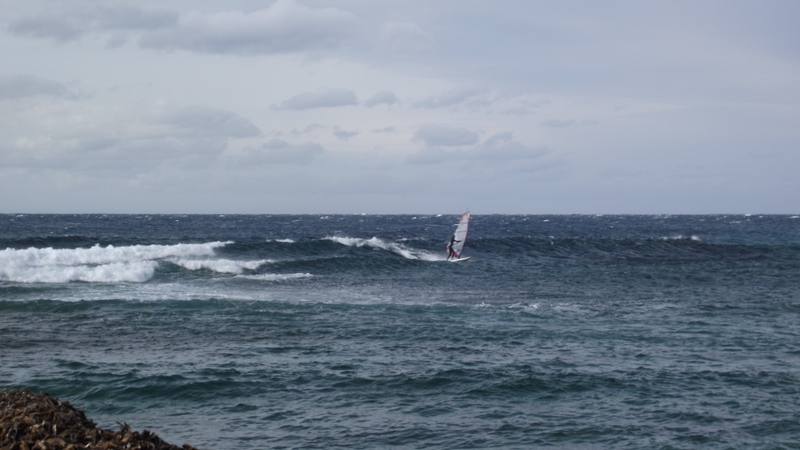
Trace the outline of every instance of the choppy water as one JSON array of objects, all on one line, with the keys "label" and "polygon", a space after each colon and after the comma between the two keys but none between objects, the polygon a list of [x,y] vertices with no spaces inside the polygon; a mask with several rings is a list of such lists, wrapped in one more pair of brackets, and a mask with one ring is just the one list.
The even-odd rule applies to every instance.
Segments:
[{"label": "choppy water", "polygon": [[473,259],[459,264],[446,263],[444,247],[459,216],[198,216],[0,215],[0,387],[42,390],[72,403],[105,428],[116,428],[116,421],[155,431],[166,440],[211,449],[336,448],[800,448],[800,217],[788,216],[474,216],[464,255]]}]

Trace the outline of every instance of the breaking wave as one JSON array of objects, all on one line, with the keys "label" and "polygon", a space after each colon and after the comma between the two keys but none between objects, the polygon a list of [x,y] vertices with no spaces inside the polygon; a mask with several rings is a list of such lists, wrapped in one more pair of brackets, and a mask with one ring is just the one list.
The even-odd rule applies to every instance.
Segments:
[{"label": "breaking wave", "polygon": [[241,274],[245,269],[250,270],[254,270],[264,264],[272,262],[271,260],[244,261],[240,261],[225,259],[218,259],[212,260],[208,259],[198,260],[191,260],[181,259],[170,261],[189,270],[198,270],[205,269],[220,273]]},{"label": "breaking wave", "polygon": [[264,273],[266,274],[250,275],[237,275],[237,278],[241,278],[253,280],[268,281],[286,281],[296,279],[312,277],[312,274],[308,273],[275,274],[271,273]]},{"label": "breaking wave", "polygon": [[217,242],[197,244],[112,246],[102,247],[98,245],[88,248],[64,249],[42,248],[10,249],[0,250],[0,280],[27,283],[63,283],[74,281],[115,283],[116,282],[143,282],[152,278],[160,260],[170,260],[189,269],[204,268],[226,273],[241,273],[242,269],[263,264],[264,261],[241,262],[224,260],[194,260],[199,257],[212,257],[216,249],[232,242]]},{"label": "breaking wave", "polygon": [[392,242],[388,242],[382,239],[375,237],[368,239],[344,237],[327,237],[324,239],[336,242],[343,245],[354,247],[363,247],[365,246],[377,249],[389,251],[411,260],[436,261],[442,261],[446,259],[444,255],[439,255],[419,249],[414,249],[398,243]]}]

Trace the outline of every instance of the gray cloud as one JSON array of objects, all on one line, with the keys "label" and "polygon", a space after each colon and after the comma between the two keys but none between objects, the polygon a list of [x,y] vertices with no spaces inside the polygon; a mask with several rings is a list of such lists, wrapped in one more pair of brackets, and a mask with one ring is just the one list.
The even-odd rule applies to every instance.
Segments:
[{"label": "gray cloud", "polygon": [[576,121],[572,119],[561,120],[557,119],[552,119],[545,121],[541,122],[541,125],[544,126],[554,128],[563,128],[572,126],[576,124]]},{"label": "gray cloud", "polygon": [[423,141],[427,147],[444,146],[459,146],[476,144],[479,140],[479,135],[475,132],[463,128],[449,127],[431,124],[427,124],[419,127],[413,139],[415,141]]},{"label": "gray cloud", "polygon": [[141,36],[140,45],[145,48],[168,49],[179,49],[203,53],[272,54],[334,48],[351,35],[359,24],[351,13],[333,8],[311,8],[298,4],[291,0],[279,0],[267,8],[250,13],[231,11],[212,14],[190,13],[182,17],[177,26]]},{"label": "gray cloud", "polygon": [[501,114],[512,115],[522,116],[527,115],[534,114],[535,112],[526,107],[517,107],[513,108],[510,108],[502,111]]},{"label": "gray cloud", "polygon": [[240,138],[258,136],[262,131],[250,121],[230,111],[204,107],[188,107],[173,111],[167,114],[162,118],[162,122],[177,131],[194,136],[206,136]]},{"label": "gray cloud", "polygon": [[384,90],[376,93],[364,102],[364,106],[371,107],[381,104],[393,104],[398,102],[399,100],[392,91]]},{"label": "gray cloud", "polygon": [[375,129],[371,131],[374,133],[392,133],[396,131],[396,127],[390,126],[389,126],[379,129]]},{"label": "gray cloud", "polygon": [[20,18],[10,23],[7,29],[13,34],[17,36],[37,38],[51,38],[61,42],[65,42],[79,39],[91,33],[99,31],[116,30],[129,31],[133,30],[150,31],[173,26],[177,24],[178,16],[176,12],[160,10],[145,10],[140,8],[128,6],[115,6],[94,5],[90,7],[69,9],[61,13],[48,12],[43,14]]},{"label": "gray cloud", "polygon": [[270,108],[280,110],[303,110],[326,107],[335,107],[352,105],[356,105],[358,102],[354,92],[346,89],[334,88],[328,88],[326,89],[320,89],[314,92],[305,92],[294,96],[282,102],[278,105],[272,105]]},{"label": "gray cloud", "polygon": [[344,130],[337,126],[336,125],[333,129],[333,134],[337,137],[345,141],[359,134],[359,132],[357,131],[348,131]]},{"label": "gray cloud", "polygon": [[324,153],[323,147],[316,143],[308,142],[301,144],[292,144],[280,139],[274,139],[264,144],[259,148],[247,148],[244,154],[231,157],[232,161],[236,165],[242,166],[257,165],[281,164],[292,165],[308,165],[318,156]]},{"label": "gray cloud", "polygon": [[35,77],[31,75],[0,75],[0,100],[9,100],[35,96],[40,95],[71,99],[75,99],[79,97],[63,85],[55,81]]},{"label": "gray cloud", "polygon": [[434,39],[417,25],[410,23],[389,22],[384,24],[379,35],[378,40],[379,47],[384,51],[405,52],[415,52],[425,50],[433,47],[435,43]]},{"label": "gray cloud", "polygon": [[310,133],[318,129],[322,129],[326,128],[325,126],[315,123],[313,123],[308,125],[302,130],[293,129],[291,133],[293,135],[298,136],[296,135],[306,134]]},{"label": "gray cloud", "polygon": [[[154,116],[125,115],[110,119],[106,117],[111,111],[88,111],[79,104],[67,112],[45,110],[46,116],[40,119],[42,126],[26,130],[0,127],[0,166],[33,169],[52,169],[69,172],[114,174],[118,176],[128,174],[140,174],[164,165],[176,169],[190,169],[209,166],[227,149],[230,139],[260,136],[260,130],[248,120],[230,111],[199,106],[178,109]],[[79,121],[72,121],[70,112],[78,111],[85,116]]]},{"label": "gray cloud", "polygon": [[166,163],[174,167],[191,168],[208,166],[214,159],[226,149],[229,140],[219,137],[196,137],[167,135],[127,136],[123,138],[110,137],[98,134],[94,135],[89,134],[78,139],[55,139],[47,145],[33,150],[11,144],[0,150],[0,161],[4,166],[34,169],[48,168],[64,171],[84,172],[94,176],[98,173],[132,174],[146,172]]},{"label": "gray cloud", "polygon": [[469,100],[473,100],[480,95],[486,93],[488,89],[472,86],[474,87],[462,87],[452,89],[438,96],[430,97],[420,102],[414,104],[415,107],[430,108],[438,108],[456,106],[464,103]]},{"label": "gray cloud", "polygon": [[550,152],[546,147],[534,149],[514,140],[511,132],[497,133],[479,145],[463,150],[446,151],[440,148],[428,148],[407,157],[407,164],[435,164],[450,161],[490,161],[495,162],[534,159],[544,156]]}]

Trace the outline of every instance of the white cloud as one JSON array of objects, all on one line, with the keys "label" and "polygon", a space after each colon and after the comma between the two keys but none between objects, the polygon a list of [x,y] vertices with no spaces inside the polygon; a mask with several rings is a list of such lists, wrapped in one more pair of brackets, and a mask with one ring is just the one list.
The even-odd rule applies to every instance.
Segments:
[{"label": "white cloud", "polygon": [[267,8],[250,13],[235,11],[207,14],[192,12],[181,17],[177,26],[142,35],[140,45],[145,48],[168,49],[179,49],[202,53],[265,54],[284,53],[335,48],[344,40],[352,35],[359,24],[351,13],[333,8],[312,8],[298,4],[291,0],[279,0]]},{"label": "white cloud", "polygon": [[459,146],[475,144],[479,141],[479,137],[478,133],[463,128],[442,126],[433,124],[427,124],[419,127],[414,136],[414,141],[422,141],[425,145],[430,147],[441,146]]},{"label": "white cloud", "polygon": [[384,90],[376,93],[364,102],[364,105],[368,107],[373,107],[380,104],[389,104],[389,105],[397,103],[399,100],[392,91]]},{"label": "white cloud", "polygon": [[354,92],[350,90],[338,88],[326,88],[311,92],[305,92],[294,96],[284,101],[277,105],[272,105],[271,108],[278,110],[304,110],[317,108],[338,107],[358,104],[356,96]]}]

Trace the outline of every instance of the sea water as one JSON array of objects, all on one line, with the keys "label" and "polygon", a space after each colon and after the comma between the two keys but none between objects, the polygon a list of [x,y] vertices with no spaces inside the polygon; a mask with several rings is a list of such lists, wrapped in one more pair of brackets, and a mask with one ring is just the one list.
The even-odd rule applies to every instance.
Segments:
[{"label": "sea water", "polygon": [[82,409],[101,427],[116,429],[118,422],[153,431],[169,442],[207,449],[351,448],[800,448],[800,218],[791,215],[599,216],[474,215],[464,254],[470,262],[447,263],[445,247],[460,215],[0,215],[0,389],[23,388],[47,392]]}]

